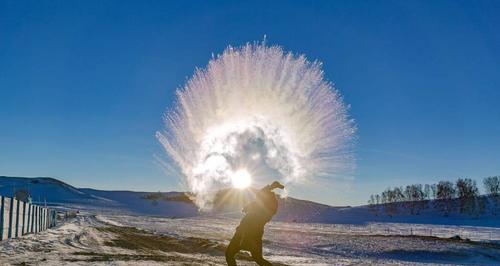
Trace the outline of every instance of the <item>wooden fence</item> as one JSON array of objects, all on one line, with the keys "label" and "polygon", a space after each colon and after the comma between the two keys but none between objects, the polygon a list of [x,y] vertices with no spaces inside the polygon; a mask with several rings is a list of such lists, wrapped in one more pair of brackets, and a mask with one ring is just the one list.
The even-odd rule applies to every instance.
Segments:
[{"label": "wooden fence", "polygon": [[40,232],[56,225],[57,216],[56,211],[42,206],[30,204],[26,202],[20,201],[12,198],[1,196],[0,202],[1,206],[0,211],[0,240],[4,240],[10,238],[16,238],[27,234]]}]

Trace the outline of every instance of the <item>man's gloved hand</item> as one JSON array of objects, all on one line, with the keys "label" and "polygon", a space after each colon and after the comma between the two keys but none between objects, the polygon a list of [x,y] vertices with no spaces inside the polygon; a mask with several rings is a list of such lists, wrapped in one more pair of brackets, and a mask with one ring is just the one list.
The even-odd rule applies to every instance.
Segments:
[{"label": "man's gloved hand", "polygon": [[270,186],[271,189],[279,188],[280,189],[284,189],[284,186],[280,183],[278,181],[274,181]]}]

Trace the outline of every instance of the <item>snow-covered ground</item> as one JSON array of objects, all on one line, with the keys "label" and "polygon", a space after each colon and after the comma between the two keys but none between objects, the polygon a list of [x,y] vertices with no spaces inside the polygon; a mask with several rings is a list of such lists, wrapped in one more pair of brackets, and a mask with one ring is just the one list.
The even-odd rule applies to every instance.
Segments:
[{"label": "snow-covered ground", "polygon": [[[52,178],[34,178],[0,177],[0,194],[9,195],[14,188],[29,191],[34,199],[61,210],[78,209],[82,214],[54,228],[38,234],[0,242],[0,265],[98,265],[225,265],[224,251],[241,217],[240,206],[226,206],[210,214],[198,212],[195,205],[184,200],[179,192],[156,193],[124,191],[102,191],[90,189],[79,189]],[[346,207],[335,207],[308,201],[289,198],[280,200],[280,207],[274,221],[267,225],[264,240],[264,255],[278,265],[321,265],[380,264],[391,265],[446,264],[500,265],[500,221],[495,210],[488,210],[477,218],[455,212],[445,217],[431,204],[417,215],[412,215],[403,211],[393,216],[388,216],[382,209],[377,212],[368,206]],[[255,265],[244,255],[238,259],[242,265]],[[448,239],[458,235],[459,239]]]},{"label": "snow-covered ground", "polygon": [[[45,265],[156,265],[224,265],[223,251],[239,221],[228,217],[205,216],[192,218],[173,219],[143,216],[83,214],[53,229],[38,234],[0,242],[0,261],[6,265],[23,263]],[[269,260],[282,265],[340,265],[363,264],[409,265],[428,264],[453,264],[500,265],[500,229],[476,227],[463,227],[438,225],[392,224],[370,224],[363,226],[327,224],[309,224],[273,222],[266,227],[264,239],[264,254]],[[457,233],[473,236],[473,242],[447,239]],[[255,265],[244,256],[241,265]],[[427,236],[424,230],[432,230],[432,236]],[[407,236],[412,233],[422,236]]]},{"label": "snow-covered ground", "polygon": [[[186,239],[157,236],[153,234],[130,228],[118,227],[116,222],[97,219],[94,215],[78,215],[63,224],[35,235],[29,235],[16,239],[11,239],[0,242],[0,265],[211,265],[223,264],[223,247],[217,247],[215,242],[204,242],[197,239]],[[156,249],[151,243],[156,244],[161,243],[163,248],[168,248],[168,252]]]}]

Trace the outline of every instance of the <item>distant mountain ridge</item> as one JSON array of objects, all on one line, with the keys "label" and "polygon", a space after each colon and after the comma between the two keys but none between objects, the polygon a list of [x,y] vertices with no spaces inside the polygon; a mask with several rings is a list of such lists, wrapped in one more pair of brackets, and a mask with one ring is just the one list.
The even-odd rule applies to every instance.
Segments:
[{"label": "distant mountain ridge", "polygon": [[[86,188],[77,188],[57,179],[48,177],[16,177],[0,176],[0,195],[12,196],[17,192],[22,191],[30,195],[36,203],[106,212],[173,217],[189,217],[201,214],[186,192],[148,192],[122,191],[111,191]],[[334,207],[309,201],[288,198],[280,200],[280,210],[275,217],[279,220],[302,222],[316,222],[325,221],[319,215]],[[241,207],[251,199],[248,198],[233,205],[230,200],[224,203],[218,202],[211,213],[237,217],[241,216]],[[227,189],[220,192],[226,192],[241,193],[235,190]],[[220,194],[219,198],[224,196],[227,194]]]},{"label": "distant mountain ridge", "polygon": [[[31,195],[34,202],[64,208],[73,208],[92,211],[99,213],[124,213],[136,215],[143,215],[180,218],[209,214],[221,215],[231,217],[241,217],[241,207],[249,200],[235,200],[241,197],[241,192],[236,192],[231,189],[221,190],[215,201],[214,209],[211,213],[200,212],[187,194],[183,192],[145,192],[123,191],[110,191],[87,188],[76,188],[55,178],[45,177],[32,178],[0,176],[0,195],[12,197],[14,194],[23,195],[27,193]],[[391,216],[385,214],[383,205],[375,206],[337,207],[289,197],[285,199],[279,199],[279,209],[273,220],[279,221],[300,222],[361,224],[373,222],[380,222],[466,225],[500,227],[500,217],[490,213],[484,215],[480,217],[472,217],[453,212],[446,217],[433,207],[422,209],[418,215],[411,215],[404,210]],[[224,202],[217,200],[228,197],[231,199]]]}]

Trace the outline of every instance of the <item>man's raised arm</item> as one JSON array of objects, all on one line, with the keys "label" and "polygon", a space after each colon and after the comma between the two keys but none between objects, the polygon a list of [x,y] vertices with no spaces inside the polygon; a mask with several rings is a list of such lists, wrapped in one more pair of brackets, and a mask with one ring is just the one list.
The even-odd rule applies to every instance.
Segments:
[{"label": "man's raised arm", "polygon": [[278,181],[274,181],[272,184],[268,185],[267,185],[260,190],[263,191],[272,191],[274,189],[278,188],[280,189],[284,189],[284,186],[280,183]]}]

